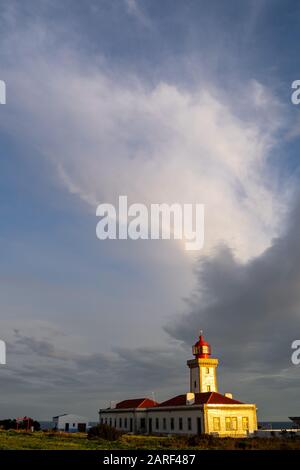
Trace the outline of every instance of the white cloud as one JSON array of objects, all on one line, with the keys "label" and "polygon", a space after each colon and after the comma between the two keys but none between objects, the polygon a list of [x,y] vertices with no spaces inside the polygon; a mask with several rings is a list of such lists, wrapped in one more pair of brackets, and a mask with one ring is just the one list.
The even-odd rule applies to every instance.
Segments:
[{"label": "white cloud", "polygon": [[276,141],[276,134],[281,121],[278,105],[263,86],[255,81],[249,84],[237,101],[243,105],[236,115],[229,102],[230,97],[220,97],[213,85],[201,83],[196,90],[180,89],[173,84],[162,82],[151,87],[141,78],[112,73],[105,61],[92,65],[67,47],[54,55],[46,47],[53,42],[39,25],[36,30],[11,37],[15,48],[15,61],[7,60],[4,64],[10,92],[14,94],[14,103],[5,125],[12,131],[16,129],[34,145],[42,155],[55,163],[58,175],[65,186],[89,204],[93,212],[99,202],[116,202],[118,195],[127,194],[130,202],[150,203],[155,202],[204,203],[206,207],[206,252],[220,242],[228,243],[243,260],[260,252],[269,244],[277,226],[279,202],[266,161]]},{"label": "white cloud", "polygon": [[[211,249],[219,240],[228,243],[242,259],[256,254],[266,247],[278,223],[277,213],[278,205],[272,180],[266,164],[274,139],[274,128],[260,127],[261,123],[237,118],[226,103],[222,103],[208,88],[202,86],[196,91],[180,90],[169,83],[160,83],[151,89],[136,79],[129,85],[123,83],[119,77],[110,77],[101,69],[81,72],[78,64],[62,56],[54,58],[38,55],[33,58],[24,58],[21,64],[11,67],[9,71],[9,84],[15,95],[16,105],[10,117],[10,125],[23,133],[41,154],[55,163],[61,180],[71,193],[76,193],[94,209],[99,202],[115,202],[119,194],[127,194],[130,202],[150,203],[155,202],[185,202],[204,203],[206,207],[206,249]],[[270,106],[274,111],[274,104],[260,100],[260,106]]]},{"label": "white cloud", "polygon": [[136,0],[125,0],[125,5],[129,14],[136,18],[144,27],[151,28],[152,26],[150,19],[142,10],[140,6]]}]

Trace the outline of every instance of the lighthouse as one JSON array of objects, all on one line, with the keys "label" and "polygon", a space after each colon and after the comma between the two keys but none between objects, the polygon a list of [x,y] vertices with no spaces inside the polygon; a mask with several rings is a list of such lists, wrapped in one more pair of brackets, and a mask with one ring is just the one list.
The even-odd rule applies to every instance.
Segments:
[{"label": "lighthouse", "polygon": [[256,405],[242,402],[234,398],[228,393],[222,394],[218,392],[216,372],[219,360],[211,357],[211,348],[209,343],[205,341],[201,330],[198,340],[192,348],[194,358],[187,361],[190,372],[190,385],[184,393],[172,397],[159,403],[148,397],[126,399],[122,401],[99,410],[99,417],[100,423],[108,425],[124,432],[162,435],[176,434],[181,435],[211,434],[215,436],[246,437],[254,433],[257,427]]},{"label": "lighthouse", "polygon": [[211,348],[209,343],[204,340],[203,333],[204,332],[200,331],[199,340],[194,345],[192,349],[194,359],[186,361],[190,371],[190,392],[193,393],[214,392],[218,392],[216,372],[218,364],[218,359],[211,357]]}]

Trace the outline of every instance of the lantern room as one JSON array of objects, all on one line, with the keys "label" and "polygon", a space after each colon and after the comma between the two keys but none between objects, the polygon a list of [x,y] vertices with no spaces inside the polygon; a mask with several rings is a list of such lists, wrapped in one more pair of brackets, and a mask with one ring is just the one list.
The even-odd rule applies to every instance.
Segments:
[{"label": "lantern room", "polygon": [[200,334],[199,339],[195,344],[192,349],[193,355],[197,358],[203,358],[205,359],[210,357],[211,353],[211,348],[209,343],[205,341],[204,342],[203,333],[201,330]]}]

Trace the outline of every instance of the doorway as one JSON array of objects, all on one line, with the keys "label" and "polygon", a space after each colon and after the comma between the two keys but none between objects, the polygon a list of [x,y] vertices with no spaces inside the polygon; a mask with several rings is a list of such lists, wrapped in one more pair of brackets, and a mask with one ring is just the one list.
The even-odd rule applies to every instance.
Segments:
[{"label": "doorway", "polygon": [[197,432],[198,436],[200,434],[202,434],[202,422],[201,417],[197,417]]},{"label": "doorway", "polygon": [[86,423],[78,423],[78,432],[80,432],[85,433],[86,431]]}]

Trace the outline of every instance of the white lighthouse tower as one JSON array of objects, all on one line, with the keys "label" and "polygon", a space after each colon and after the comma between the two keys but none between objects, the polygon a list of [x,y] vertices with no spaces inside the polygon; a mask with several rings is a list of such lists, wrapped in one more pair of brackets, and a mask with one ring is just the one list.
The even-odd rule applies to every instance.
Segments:
[{"label": "white lighthouse tower", "polygon": [[203,335],[201,330],[200,334],[199,339],[193,347],[192,351],[195,358],[187,361],[187,364],[190,369],[190,392],[194,393],[213,392],[217,392],[218,390],[217,384],[216,369],[218,365],[218,359],[210,357],[211,353],[211,348],[209,344],[204,340]]}]

